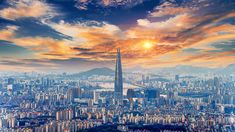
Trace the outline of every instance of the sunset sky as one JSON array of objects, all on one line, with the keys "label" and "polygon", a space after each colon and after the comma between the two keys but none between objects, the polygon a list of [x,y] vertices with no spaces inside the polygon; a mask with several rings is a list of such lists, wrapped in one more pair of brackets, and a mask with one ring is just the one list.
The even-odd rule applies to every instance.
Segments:
[{"label": "sunset sky", "polygon": [[96,67],[106,67],[114,68],[116,49],[121,48],[124,69],[137,67],[148,68],[171,67],[179,65],[187,65],[205,67],[226,67],[227,65],[235,63],[235,0],[40,0],[0,0],[0,71],[73,71],[77,72]]}]

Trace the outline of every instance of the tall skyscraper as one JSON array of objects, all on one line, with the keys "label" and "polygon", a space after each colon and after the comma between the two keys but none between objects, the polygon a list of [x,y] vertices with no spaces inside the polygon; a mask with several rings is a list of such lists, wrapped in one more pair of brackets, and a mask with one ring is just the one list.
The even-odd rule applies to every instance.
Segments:
[{"label": "tall skyscraper", "polygon": [[115,104],[122,105],[123,97],[123,84],[122,71],[121,56],[120,49],[117,49],[117,55],[116,62],[115,75],[114,94]]},{"label": "tall skyscraper", "polygon": [[175,75],[175,81],[179,82],[179,77],[180,79],[179,75]]}]

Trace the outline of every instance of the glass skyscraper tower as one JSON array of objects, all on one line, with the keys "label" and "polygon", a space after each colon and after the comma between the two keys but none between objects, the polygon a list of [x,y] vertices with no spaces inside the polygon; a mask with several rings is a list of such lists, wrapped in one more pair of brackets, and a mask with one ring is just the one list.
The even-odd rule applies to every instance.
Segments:
[{"label": "glass skyscraper tower", "polygon": [[120,49],[117,49],[116,65],[115,72],[115,79],[114,94],[115,104],[120,105],[122,105],[123,99],[123,84],[122,71],[121,56]]}]

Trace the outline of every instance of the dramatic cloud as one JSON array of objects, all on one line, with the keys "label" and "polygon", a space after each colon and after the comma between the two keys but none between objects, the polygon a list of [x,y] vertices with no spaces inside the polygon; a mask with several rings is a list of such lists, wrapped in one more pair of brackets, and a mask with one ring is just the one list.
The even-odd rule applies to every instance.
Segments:
[{"label": "dramatic cloud", "polygon": [[[10,42],[6,41],[4,41],[0,40],[0,57],[11,57],[20,58],[24,58],[28,56],[29,55],[31,55],[31,51],[24,47],[18,46]],[[13,53],[15,54],[12,54]]]},{"label": "dramatic cloud", "polygon": [[159,6],[156,7],[154,11],[150,13],[150,17],[159,17],[172,16],[182,14],[186,12],[190,12],[194,10],[196,10],[196,8],[181,7],[176,5],[177,4],[173,4],[168,1],[165,2]]},{"label": "dramatic cloud", "polygon": [[79,9],[82,10],[86,10],[88,9],[88,5],[91,4],[95,4],[105,7],[120,7],[129,8],[142,3],[145,1],[143,0],[77,0],[77,2],[75,6]]},{"label": "dramatic cloud", "polygon": [[54,15],[55,15],[52,11],[51,7],[44,3],[40,1],[34,0],[36,1],[28,0],[22,0],[20,1],[9,1],[9,4],[12,6],[0,10],[0,16],[3,18],[13,20],[20,18],[29,17],[33,17],[37,18],[44,17],[50,17]]},{"label": "dramatic cloud", "polygon": [[71,57],[73,53],[72,51],[73,51],[72,49],[67,43],[69,43],[69,40],[66,44],[66,41],[68,40],[57,40],[52,38],[44,37],[17,37],[15,34],[16,29],[17,31],[17,27],[13,27],[11,26],[3,30],[0,30],[0,35],[1,33],[0,40],[10,41],[10,42],[22,47],[26,47],[28,49],[35,51],[34,55],[37,55],[33,57],[38,57],[39,59],[44,58],[52,58],[58,56],[59,58],[57,59],[63,59]]},{"label": "dramatic cloud", "polygon": [[[116,49],[121,47],[124,68],[139,66],[148,68],[164,67],[182,64],[189,65],[215,67],[225,66],[234,63],[235,57],[234,43],[235,33],[235,23],[233,22],[235,17],[235,9],[234,11],[235,2],[231,1],[228,2],[207,0],[176,1],[172,0],[162,1],[152,11],[147,11],[146,17],[139,17],[135,23],[122,23],[118,26],[107,21],[79,19],[67,20],[66,17],[58,17],[55,19],[40,19],[60,11],[53,8],[47,3],[40,1],[31,1],[25,0],[21,2],[16,2],[9,7],[0,9],[1,17],[15,21],[15,23],[4,27],[0,31],[0,41],[8,42],[8,45],[4,45],[5,49],[9,47],[15,49],[31,53],[27,57],[19,59],[14,57],[9,61],[4,60],[0,64],[6,67],[17,63],[30,69],[34,69],[38,67],[51,67],[52,69],[62,69],[69,67],[76,69],[75,65],[88,68],[92,68],[92,64],[108,66],[114,64]],[[107,8],[112,8],[120,6],[129,7],[145,2],[142,0],[138,1],[126,0],[115,1],[107,0],[100,1],[86,0],[78,0],[76,6],[84,10],[89,10],[89,4],[96,2],[97,8],[100,6]],[[26,21],[30,21],[25,17],[33,17],[33,23],[38,26],[34,31],[30,30],[18,20],[20,18]],[[23,12],[30,12],[32,7],[37,8],[42,12],[26,13]]]}]

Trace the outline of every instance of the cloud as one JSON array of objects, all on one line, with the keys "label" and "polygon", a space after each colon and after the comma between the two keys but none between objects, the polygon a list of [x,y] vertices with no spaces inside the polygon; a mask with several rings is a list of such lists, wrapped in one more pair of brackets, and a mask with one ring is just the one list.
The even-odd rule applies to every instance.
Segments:
[{"label": "cloud", "polygon": [[3,40],[8,41],[17,45],[18,46],[24,47],[33,51],[34,51],[33,56],[30,57],[32,57],[45,58],[53,58],[59,55],[60,55],[60,59],[63,59],[71,57],[73,55],[73,51],[72,47],[69,46],[69,40],[59,40],[48,37],[17,37],[15,33],[18,28],[13,26],[10,26],[3,30],[0,30],[0,35],[1,33],[0,40]]},{"label": "cloud", "polygon": [[48,5],[41,1],[24,0],[18,1],[12,0],[14,1],[9,1],[10,7],[4,8],[1,10],[0,11],[0,17],[7,19],[14,20],[21,18],[30,17],[38,18],[47,17],[51,17],[55,15],[55,13],[53,11],[52,7],[48,6]]},{"label": "cloud", "polygon": [[63,34],[62,32],[58,32],[49,26],[44,23],[46,22],[43,22],[34,18],[25,18],[23,19],[19,19],[14,22],[18,24],[16,24],[18,28],[15,32],[16,36],[19,37],[49,37],[55,39],[61,40],[62,39],[70,39],[72,38],[68,36]]},{"label": "cloud", "polygon": [[26,72],[35,71],[48,71],[49,69],[52,70],[58,70],[57,64],[53,63],[52,64],[50,60],[42,59],[44,60],[38,59],[30,59],[14,58],[8,57],[10,58],[1,58],[0,65],[0,70],[17,71],[15,72],[24,71],[28,71]]},{"label": "cloud", "polygon": [[189,29],[188,28],[193,26],[194,23],[195,25],[195,20],[192,19],[192,15],[190,14],[184,13],[168,19],[168,20],[157,22],[150,22],[150,20],[146,19],[141,19],[137,20],[138,25],[143,27],[152,28],[157,29],[155,30],[159,30],[176,31],[181,31],[185,29]]},{"label": "cloud", "polygon": [[[8,57],[23,58],[28,57],[26,56],[31,55],[31,51],[24,47],[18,46],[10,42],[6,41],[0,40],[0,57],[3,58]],[[13,53],[15,54],[12,54]]]},{"label": "cloud", "polygon": [[228,40],[230,41],[225,41],[213,43],[211,46],[217,49],[214,50],[209,51],[211,52],[234,52],[235,55],[235,40]]},{"label": "cloud", "polygon": [[[108,53],[103,53],[107,50],[103,51],[98,51],[101,50],[105,50],[103,49],[96,49],[95,47],[101,44],[107,43],[111,43],[122,38],[122,31],[117,26],[106,23],[90,22],[80,23],[80,22],[72,24],[68,23],[64,23],[63,21],[59,23],[48,23],[49,25],[59,32],[63,32],[64,34],[72,37],[74,39],[66,46],[71,47],[70,52],[71,53],[76,55],[72,57],[81,58],[85,58],[89,60],[109,60],[107,54],[110,54]],[[69,53],[67,52],[66,52],[64,53]]]},{"label": "cloud", "polygon": [[[230,9],[231,7],[228,3],[221,5],[217,5],[218,3],[199,4],[201,2],[206,3],[209,1],[201,1],[196,4],[197,1],[193,1],[193,3],[182,3],[181,6],[174,2],[163,3],[161,6],[156,8],[154,12],[151,12],[147,18],[137,20],[138,26],[132,28],[127,31],[127,35],[131,38],[140,38],[151,39],[155,40],[158,44],[157,46],[162,44],[166,46],[169,45],[173,47],[167,47],[166,50],[162,49],[153,51],[157,51],[153,54],[151,54],[152,59],[148,60],[142,60],[147,64],[142,64],[146,66],[151,65],[154,67],[161,65],[162,66],[184,64],[202,66],[209,66],[214,67],[225,66],[229,64],[233,63],[234,57],[234,51],[225,51],[227,45],[221,45],[220,49],[224,50],[219,53],[212,56],[210,51],[218,51],[216,47],[212,47],[211,44],[225,41],[234,39],[234,29],[235,25],[229,24],[225,22],[222,22],[223,20],[234,17],[234,11]],[[226,57],[227,55],[230,61],[221,64],[220,60]],[[201,49],[196,51],[191,50],[185,53],[186,49],[194,49]],[[166,51],[164,52],[160,52],[160,55],[158,51]],[[207,63],[208,59],[211,65]],[[149,60],[153,60],[157,60],[154,62]],[[234,5],[234,2],[229,4]],[[227,11],[225,7],[228,7]],[[190,52],[194,52],[193,54]]]},{"label": "cloud", "polygon": [[[73,55],[67,56],[67,60],[71,57],[78,58],[82,58],[86,60],[100,62],[110,62],[114,61],[116,48],[121,47],[122,54],[125,67],[140,65],[148,66],[148,64],[152,64],[152,66],[166,66],[170,64],[175,64],[175,65],[183,63],[204,65],[209,66],[206,62],[209,58],[214,67],[217,63],[212,60],[216,60],[219,56],[210,56],[208,51],[213,50],[208,44],[223,40],[232,39],[235,30],[233,25],[225,25],[227,24],[218,25],[214,24],[227,18],[223,13],[214,15],[202,16],[189,13],[182,13],[161,21],[155,21],[148,18],[137,20],[137,25],[125,30],[120,29],[118,26],[102,22],[91,21],[72,23],[67,23],[63,21],[56,23],[48,23],[53,29],[66,35],[71,36],[74,40],[65,42],[70,49]],[[184,49],[188,48],[193,48],[202,49],[196,53],[198,54],[184,54]],[[146,50],[142,45],[147,42],[153,43],[153,48]],[[173,56],[179,56],[183,54],[186,56],[177,58],[171,56],[169,60],[163,58],[169,54],[173,54]],[[59,58],[61,53],[53,56],[55,58]],[[229,17],[233,16],[229,13],[224,13]],[[226,31],[230,33],[224,34],[219,33]],[[46,54],[49,55],[53,55],[53,54]]]},{"label": "cloud", "polygon": [[63,32],[64,34],[72,37],[73,38],[74,46],[78,46],[79,44],[80,48],[83,48],[88,49],[93,46],[102,43],[107,43],[113,41],[120,40],[118,39],[123,39],[124,37],[123,31],[117,26],[103,22],[99,23],[99,22],[90,21],[84,22],[83,23],[79,22],[71,24],[69,23],[64,23],[63,21],[59,23],[49,23],[49,25],[57,31],[59,32]]},{"label": "cloud", "polygon": [[[235,17],[234,10],[230,9],[232,4],[225,3],[220,5],[217,2],[213,3],[208,3],[208,1],[199,1],[193,0],[193,2],[179,3],[172,1],[165,2],[154,10],[150,12],[146,18],[138,19],[136,24],[128,25],[128,28],[121,28],[117,25],[112,24],[107,22],[88,20],[69,22],[65,20],[55,21],[44,21],[40,23],[47,27],[58,35],[59,34],[67,37],[55,37],[48,35],[42,35],[35,33],[35,35],[25,35],[19,36],[19,33],[25,32],[21,25],[13,26],[8,26],[0,30],[0,40],[8,41],[17,46],[28,49],[34,53],[27,59],[20,60],[16,59],[11,62],[4,61],[1,65],[10,65],[16,63],[23,66],[34,67],[40,66],[44,67],[52,65],[52,69],[62,69],[66,67],[71,67],[75,68],[78,65],[82,67],[92,67],[92,64],[99,63],[99,66],[104,65],[110,65],[114,64],[115,57],[117,48],[121,48],[124,67],[134,67],[138,65],[146,67],[156,67],[171,66],[180,64],[215,67],[224,66],[233,63],[235,59],[233,47],[233,43],[224,43],[233,41],[235,37],[235,25],[224,21]],[[99,6],[109,7],[122,5],[126,1],[120,1],[119,5],[113,1],[99,1]],[[87,6],[92,0],[80,0],[79,3],[84,3],[84,7],[88,8]],[[144,48],[145,43],[151,44],[151,48]],[[11,17],[12,20],[19,21],[18,17]],[[42,17],[45,15],[37,15],[33,17]],[[15,7],[8,7],[18,9],[19,5]],[[38,64],[32,65],[33,61]],[[32,17],[23,15],[22,17]],[[23,60],[22,64],[18,63]]]},{"label": "cloud", "polygon": [[158,6],[153,10],[155,11],[150,12],[149,16],[152,17],[158,17],[173,16],[186,13],[187,12],[191,12],[195,10],[197,10],[197,8],[193,7],[191,8],[182,6],[182,7],[172,3],[168,1],[163,2],[160,6]]},{"label": "cloud", "polygon": [[121,6],[132,7],[136,5],[140,4],[144,2],[144,0],[102,0],[102,2],[101,3],[105,6]]},{"label": "cloud", "polygon": [[89,6],[89,4],[94,4],[104,7],[117,7],[130,8],[135,6],[144,2],[144,0],[77,0],[75,7],[76,7],[81,10],[87,10]]}]

